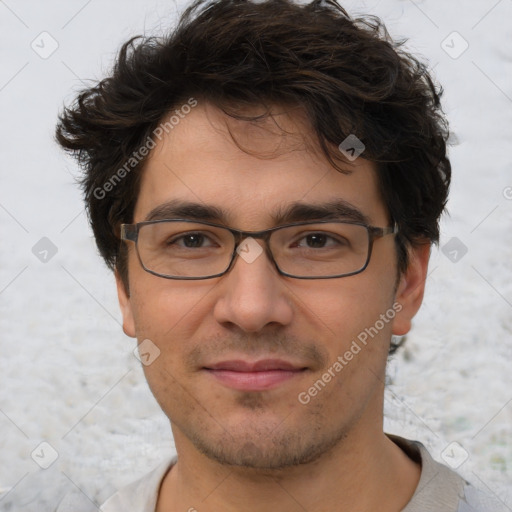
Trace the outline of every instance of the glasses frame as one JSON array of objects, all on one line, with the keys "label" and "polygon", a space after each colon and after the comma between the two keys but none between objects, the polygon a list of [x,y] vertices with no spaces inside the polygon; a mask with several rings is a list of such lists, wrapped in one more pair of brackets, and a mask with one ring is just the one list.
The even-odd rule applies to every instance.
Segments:
[{"label": "glasses frame", "polygon": [[[120,237],[122,241],[134,241],[138,259],[143,269],[150,274],[167,279],[184,280],[199,280],[210,279],[223,276],[231,270],[238,254],[237,250],[241,242],[248,237],[264,240],[265,244],[265,249],[268,257],[280,275],[296,279],[332,279],[346,277],[361,273],[368,267],[372,253],[374,241],[382,237],[398,233],[398,227],[395,222],[392,227],[377,227],[358,222],[335,220],[316,220],[290,223],[259,231],[247,231],[231,228],[221,224],[190,219],[173,218],[139,222],[134,224],[121,224]],[[332,276],[298,276],[282,271],[275,260],[269,245],[269,240],[272,233],[278,230],[289,227],[316,224],[327,224],[334,223],[356,225],[366,228],[368,233],[368,249],[367,258],[362,268],[356,271]],[[138,235],[142,226],[168,222],[188,222],[226,229],[233,235],[235,243],[229,264],[224,271],[210,276],[203,277],[173,276],[156,272],[147,268],[142,261],[138,245]]]}]

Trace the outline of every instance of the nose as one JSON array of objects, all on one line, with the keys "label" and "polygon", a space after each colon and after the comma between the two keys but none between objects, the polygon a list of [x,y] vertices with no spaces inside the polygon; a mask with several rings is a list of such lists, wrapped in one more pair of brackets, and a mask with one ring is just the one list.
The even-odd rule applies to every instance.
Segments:
[{"label": "nose", "polygon": [[214,308],[214,315],[218,323],[235,325],[245,332],[257,332],[270,324],[286,326],[291,322],[293,315],[293,308],[282,277],[268,257],[261,244],[252,238],[247,238],[241,242],[237,250],[238,254],[232,267],[228,273],[222,277],[218,289],[219,296]]}]

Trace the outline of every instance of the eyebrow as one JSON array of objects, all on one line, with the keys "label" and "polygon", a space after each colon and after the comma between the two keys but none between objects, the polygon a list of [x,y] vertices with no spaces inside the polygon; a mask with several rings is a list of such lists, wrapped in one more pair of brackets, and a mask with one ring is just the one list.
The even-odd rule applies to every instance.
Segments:
[{"label": "eyebrow", "polygon": [[[367,224],[371,224],[369,217],[352,204],[342,199],[336,199],[323,203],[313,203],[295,202],[283,207],[279,207],[275,212],[271,213],[272,222],[276,225],[314,220],[343,220]],[[228,212],[216,206],[175,199],[159,205],[150,211],[144,221],[150,221],[170,219],[186,219],[219,223],[228,225]]]},{"label": "eyebrow", "polygon": [[156,207],[149,212],[145,219],[147,221],[161,220],[179,218],[202,221],[209,221],[214,222],[223,221],[226,215],[223,210],[212,205],[206,205],[187,201],[177,200],[171,200]]},{"label": "eyebrow", "polygon": [[370,224],[370,218],[359,209],[347,201],[340,199],[335,199],[330,201],[322,203],[311,203],[296,202],[283,208],[277,210],[273,216],[273,219],[276,224],[281,224],[314,220],[344,220],[363,223]]}]

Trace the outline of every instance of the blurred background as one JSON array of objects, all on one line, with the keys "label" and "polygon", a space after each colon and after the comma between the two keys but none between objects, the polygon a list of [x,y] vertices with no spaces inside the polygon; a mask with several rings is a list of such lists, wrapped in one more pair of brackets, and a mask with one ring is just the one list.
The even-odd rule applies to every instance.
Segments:
[{"label": "blurred background", "polygon": [[[148,390],[138,361],[134,356],[135,341],[123,335],[113,277],[98,256],[76,182],[77,164],[61,153],[52,139],[58,111],[82,89],[108,73],[120,45],[134,34],[163,34],[175,21],[186,3],[157,0],[58,0],[4,0],[0,4],[0,339],[0,511],[54,511],[66,493],[73,492],[75,510],[94,509],[118,488],[150,470],[175,450],[168,422]],[[512,0],[418,0],[342,1],[351,14],[371,13],[383,18],[393,38],[409,38],[407,50],[424,57],[445,91],[444,105],[454,136],[450,152],[454,173],[449,212],[443,219],[441,245],[433,251],[425,302],[403,349],[389,362],[385,430],[424,442],[435,458],[451,466],[480,488],[493,494],[512,512],[512,51]]]}]

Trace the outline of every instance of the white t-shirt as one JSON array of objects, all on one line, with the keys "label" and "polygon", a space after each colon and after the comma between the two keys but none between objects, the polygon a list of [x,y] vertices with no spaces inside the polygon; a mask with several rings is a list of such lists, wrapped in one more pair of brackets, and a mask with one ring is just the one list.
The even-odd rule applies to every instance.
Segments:
[{"label": "white t-shirt", "polygon": [[[447,467],[434,461],[426,449],[421,443],[389,435],[391,439],[413,460],[421,464],[421,474],[419,483],[413,496],[407,506],[400,512],[498,512],[505,511],[505,506],[472,487],[456,473]],[[164,477],[175,462],[175,458],[164,462],[144,477],[117,492],[101,506],[101,512],[155,512],[160,486]],[[59,507],[58,512],[70,512]]]}]

